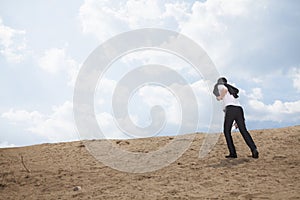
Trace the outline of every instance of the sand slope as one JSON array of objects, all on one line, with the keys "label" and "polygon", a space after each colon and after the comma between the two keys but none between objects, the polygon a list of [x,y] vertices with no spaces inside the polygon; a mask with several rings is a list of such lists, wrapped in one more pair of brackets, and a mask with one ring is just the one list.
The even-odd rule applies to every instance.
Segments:
[{"label": "sand slope", "polygon": [[[300,199],[300,126],[279,129],[250,131],[260,151],[260,158],[256,160],[249,157],[250,153],[239,133],[234,133],[234,139],[239,157],[238,159],[230,160],[223,158],[227,151],[224,137],[221,135],[217,144],[209,156],[203,159],[198,158],[199,149],[203,140],[203,134],[197,134],[195,139],[188,151],[180,158],[169,166],[155,172],[140,174],[131,174],[118,171],[105,166],[93,158],[88,152],[82,142],[77,142],[53,144],[47,144],[18,148],[0,149],[0,199]],[[151,151],[159,145],[163,145],[173,138],[169,137],[162,137],[125,141],[114,141],[118,146],[134,151]],[[80,190],[74,192],[74,186],[81,186]],[[30,172],[25,169],[21,161],[21,155],[25,165]]]}]

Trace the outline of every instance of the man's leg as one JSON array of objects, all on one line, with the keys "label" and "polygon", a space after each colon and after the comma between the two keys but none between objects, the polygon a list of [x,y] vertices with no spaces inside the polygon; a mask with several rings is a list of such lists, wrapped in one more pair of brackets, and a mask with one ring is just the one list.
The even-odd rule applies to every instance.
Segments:
[{"label": "man's leg", "polygon": [[254,157],[258,157],[258,155],[257,148],[250,134],[247,130],[245,123],[244,113],[242,108],[239,108],[238,112],[237,113],[237,117],[236,121],[238,125],[239,130],[243,137],[246,143],[251,150],[252,154],[257,154],[257,155],[253,155]]},{"label": "man's leg", "polygon": [[234,146],[232,137],[231,132],[232,124],[234,120],[234,112],[230,109],[233,109],[229,107],[227,108],[226,108],[224,124],[224,133],[226,140],[228,148],[230,155],[231,156],[236,157],[236,151],[235,146]]}]

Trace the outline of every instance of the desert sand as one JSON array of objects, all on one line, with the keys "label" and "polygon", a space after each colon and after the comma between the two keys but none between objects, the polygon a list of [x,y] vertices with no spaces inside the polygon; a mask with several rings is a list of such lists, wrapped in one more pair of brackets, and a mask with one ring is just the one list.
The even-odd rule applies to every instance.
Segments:
[{"label": "desert sand", "polygon": [[[260,159],[254,159],[250,157],[250,153],[239,132],[232,133],[238,154],[238,159],[225,159],[224,156],[228,154],[224,136],[220,136],[218,142],[208,156],[202,159],[198,158],[199,150],[205,134],[197,134],[189,149],[177,160],[166,167],[153,172],[141,173],[126,173],[107,167],[90,155],[82,141],[52,144],[44,144],[25,147],[0,149],[0,199],[114,199],[239,199],[300,199],[300,125],[286,128],[250,131],[260,151]],[[149,152],[173,139],[172,137],[158,137],[136,140],[112,141],[118,146],[134,152]]]}]

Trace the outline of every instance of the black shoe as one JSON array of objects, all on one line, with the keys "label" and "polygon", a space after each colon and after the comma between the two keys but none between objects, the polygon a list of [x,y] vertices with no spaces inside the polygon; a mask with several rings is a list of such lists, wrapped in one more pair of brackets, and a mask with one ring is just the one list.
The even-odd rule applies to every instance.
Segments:
[{"label": "black shoe", "polygon": [[252,158],[258,159],[259,157],[259,151],[258,153],[257,149],[256,149],[252,151]]},{"label": "black shoe", "polygon": [[235,154],[230,154],[226,156],[224,157],[226,158],[237,158],[237,155]]}]

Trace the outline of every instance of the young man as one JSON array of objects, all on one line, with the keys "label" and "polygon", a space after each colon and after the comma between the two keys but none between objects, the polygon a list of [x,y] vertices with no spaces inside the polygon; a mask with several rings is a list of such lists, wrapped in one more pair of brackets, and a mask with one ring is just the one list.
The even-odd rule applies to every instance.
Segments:
[{"label": "young man", "polygon": [[231,130],[233,122],[235,121],[239,130],[243,137],[246,143],[249,147],[252,153],[252,158],[258,158],[259,154],[256,146],[251,136],[246,128],[244,114],[243,109],[238,100],[238,95],[239,90],[231,85],[227,84],[227,79],[223,77],[219,78],[217,84],[216,84],[213,92],[217,98],[218,101],[223,101],[224,105],[225,118],[224,123],[224,133],[229,151],[229,155],[225,158],[237,158],[236,150],[233,141],[231,134]]}]

